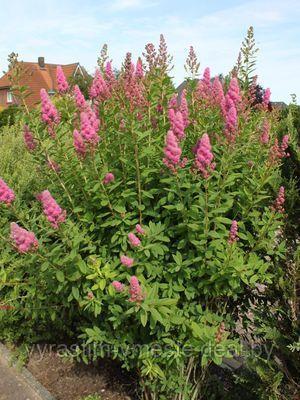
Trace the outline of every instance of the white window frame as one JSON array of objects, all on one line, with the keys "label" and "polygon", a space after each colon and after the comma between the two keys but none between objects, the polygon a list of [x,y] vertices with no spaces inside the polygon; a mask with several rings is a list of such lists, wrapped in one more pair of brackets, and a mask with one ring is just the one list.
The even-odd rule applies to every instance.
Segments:
[{"label": "white window frame", "polygon": [[13,93],[10,91],[8,91],[7,94],[7,103],[12,103],[13,101]]}]

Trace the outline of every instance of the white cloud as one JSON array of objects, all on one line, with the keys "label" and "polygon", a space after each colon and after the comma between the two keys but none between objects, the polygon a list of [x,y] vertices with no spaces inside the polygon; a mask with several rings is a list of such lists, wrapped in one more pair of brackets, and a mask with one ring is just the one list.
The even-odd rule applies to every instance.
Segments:
[{"label": "white cloud", "polygon": [[151,7],[157,4],[158,3],[151,2],[147,0],[115,0],[109,4],[109,10],[114,11],[121,11],[134,8],[144,8]]}]

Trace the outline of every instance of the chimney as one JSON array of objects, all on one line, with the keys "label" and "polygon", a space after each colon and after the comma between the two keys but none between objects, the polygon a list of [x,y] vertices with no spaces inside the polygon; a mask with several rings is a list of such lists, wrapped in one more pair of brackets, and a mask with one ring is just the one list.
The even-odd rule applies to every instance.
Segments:
[{"label": "chimney", "polygon": [[38,57],[38,64],[41,69],[44,69],[45,67],[45,61],[44,57]]}]

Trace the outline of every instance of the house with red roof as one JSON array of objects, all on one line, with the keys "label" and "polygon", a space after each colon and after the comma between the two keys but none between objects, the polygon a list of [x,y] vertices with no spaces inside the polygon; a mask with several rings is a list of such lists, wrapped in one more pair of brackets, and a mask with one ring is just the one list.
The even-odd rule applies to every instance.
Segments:
[{"label": "house with red roof", "polygon": [[[28,108],[32,108],[40,102],[40,91],[43,87],[51,95],[57,91],[56,72],[57,65],[61,65],[62,68],[67,80],[72,77],[75,77],[79,74],[83,76],[87,74],[84,68],[78,63],[68,64],[67,65],[45,63],[44,57],[39,57],[37,62],[20,62],[22,68],[22,72],[19,84],[26,87],[28,91],[25,101]],[[0,78],[0,109],[6,108],[11,105],[18,104],[18,98],[13,93],[11,89],[12,85],[10,78],[10,70]]]}]

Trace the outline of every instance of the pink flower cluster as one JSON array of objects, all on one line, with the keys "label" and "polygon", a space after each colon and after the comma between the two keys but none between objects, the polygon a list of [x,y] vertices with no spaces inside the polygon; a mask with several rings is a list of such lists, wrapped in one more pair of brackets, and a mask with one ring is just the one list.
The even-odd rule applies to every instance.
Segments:
[{"label": "pink flower cluster", "polygon": [[130,279],[130,287],[129,291],[130,295],[129,301],[132,302],[141,302],[144,298],[144,296],[142,292],[142,289],[136,276],[132,276]]},{"label": "pink flower cluster", "polygon": [[128,234],[128,238],[130,243],[132,247],[136,247],[140,246],[141,242],[139,238],[133,233],[132,232]]},{"label": "pink flower cluster", "polygon": [[200,140],[198,142],[195,149],[195,165],[196,167],[205,179],[207,179],[212,171],[215,169],[215,163],[211,163],[214,157],[212,152],[212,148],[210,143],[210,139],[208,135],[209,134],[204,134]]},{"label": "pink flower cluster", "polygon": [[37,199],[41,202],[43,207],[43,211],[47,219],[50,223],[51,225],[54,229],[58,229],[60,223],[64,222],[66,218],[66,211],[61,208],[53,198],[48,190],[45,190],[38,195],[37,194]]},{"label": "pink flower cluster", "polygon": [[76,128],[73,133],[73,144],[78,157],[83,158],[85,157],[87,150],[85,143],[82,136],[81,135]]},{"label": "pink flower cluster", "polygon": [[223,86],[218,76],[216,76],[213,81],[211,92],[211,101],[212,105],[216,106],[220,106],[224,100],[224,93]]},{"label": "pink flower cluster", "polygon": [[[138,303],[142,302],[145,297],[143,293],[138,279],[135,275],[130,278],[130,283],[129,292],[130,296],[129,301],[132,302]],[[125,291],[125,285],[118,281],[114,281],[113,280],[112,285],[118,293]]]},{"label": "pink flower cluster", "polygon": [[110,172],[106,174],[102,182],[103,182],[104,185],[106,185],[115,180],[114,174]]},{"label": "pink flower cluster", "polygon": [[118,293],[119,292],[123,292],[125,288],[124,284],[120,283],[122,282],[117,281],[113,281],[112,284],[112,285]]},{"label": "pink flower cluster", "polygon": [[282,141],[283,142],[279,145],[277,137],[274,142],[274,144],[270,150],[270,159],[271,163],[273,163],[280,159],[287,157],[289,157],[289,153],[286,152],[287,148],[288,148],[289,136],[290,135],[284,135]]},{"label": "pink flower cluster", "polygon": [[110,97],[110,92],[106,82],[105,81],[99,70],[97,69],[95,73],[95,77],[94,78],[89,92],[91,99],[94,99],[98,97],[102,100],[105,100]]},{"label": "pink flower cluster", "polygon": [[58,124],[60,121],[60,117],[58,112],[54,105],[52,103],[45,89],[41,89],[40,93],[42,106],[41,113],[41,117],[43,121],[44,122],[48,125],[51,136],[54,138],[55,134],[53,130],[53,125]]},{"label": "pink flower cluster", "polygon": [[226,114],[225,123],[225,130],[224,132],[229,142],[234,142],[236,137],[237,131],[238,120],[237,119],[237,113],[236,108],[234,104],[232,104],[232,105],[229,109]]},{"label": "pink flower cluster", "polygon": [[76,85],[75,84],[73,93],[74,91],[75,102],[78,108],[83,111],[84,110],[86,106],[86,102],[84,97],[78,85]]},{"label": "pink flower cluster", "polygon": [[141,235],[144,235],[145,233],[145,231],[140,224],[137,224],[136,227],[136,232]]},{"label": "pink flower cluster", "polygon": [[233,77],[230,82],[229,87],[227,93],[225,97],[229,98],[234,104],[237,109],[238,109],[240,104],[242,100],[241,96],[238,82],[237,78]]},{"label": "pink flower cluster", "polygon": [[65,76],[63,70],[61,66],[57,66],[56,73],[57,85],[59,93],[66,93],[68,90],[69,86]]},{"label": "pink flower cluster", "polygon": [[23,130],[23,137],[25,145],[29,151],[34,151],[37,145],[36,139],[34,137],[32,133],[29,129],[29,128],[25,123]]},{"label": "pink flower cluster", "polygon": [[134,263],[134,259],[124,255],[123,254],[120,258],[121,263],[125,266],[129,268],[132,267],[133,263]]},{"label": "pink flower cluster", "polygon": [[264,93],[262,103],[262,107],[266,110],[268,109],[270,101],[271,93],[270,89],[268,88],[267,88]]},{"label": "pink flower cluster", "polygon": [[260,142],[263,144],[268,144],[270,136],[270,125],[267,119],[265,119],[263,123],[262,129],[262,133],[260,137]]},{"label": "pink flower cluster", "polygon": [[135,72],[135,76],[138,78],[143,78],[144,74],[143,70],[143,66],[141,58],[138,58],[136,65]]},{"label": "pink flower cluster", "polygon": [[10,227],[11,231],[10,237],[12,241],[13,241],[16,248],[20,253],[26,253],[32,251],[36,251],[38,247],[38,242],[33,232],[30,232],[25,229],[21,228],[17,223],[11,223]]},{"label": "pink flower cluster", "polygon": [[202,79],[198,82],[197,91],[197,96],[204,99],[209,100],[211,93],[211,85],[210,70],[208,66],[207,68],[205,68]]},{"label": "pink flower cluster", "polygon": [[176,111],[172,108],[171,107],[168,111],[169,120],[171,127],[171,129],[177,138],[178,140],[182,140],[185,136],[184,130],[185,126],[183,116],[181,112],[182,111]]},{"label": "pink flower cluster", "polygon": [[238,240],[238,224],[236,220],[233,220],[231,226],[229,234],[228,243],[231,244],[232,244]]},{"label": "pink flower cluster", "polygon": [[272,208],[273,211],[277,211],[279,213],[284,213],[285,194],[285,188],[282,186],[281,186],[278,193],[277,197]]},{"label": "pink flower cluster", "polygon": [[4,204],[10,205],[15,199],[15,195],[12,189],[11,190],[7,184],[6,184],[4,180],[0,178],[0,203],[6,203]]},{"label": "pink flower cluster", "polygon": [[180,163],[180,159],[182,151],[178,143],[178,140],[172,130],[169,130],[166,137],[166,144],[164,148],[164,153],[165,157],[163,158],[163,162],[172,172],[176,173],[177,167],[184,167],[186,163],[186,159],[181,162]]}]

